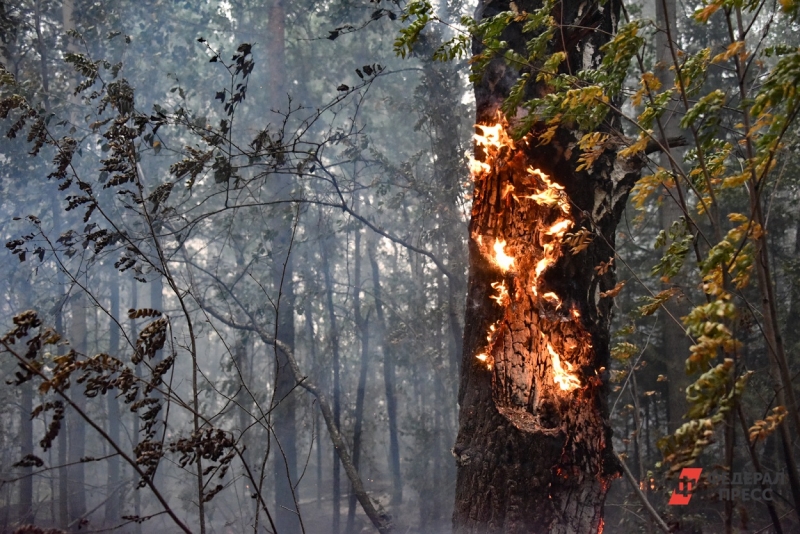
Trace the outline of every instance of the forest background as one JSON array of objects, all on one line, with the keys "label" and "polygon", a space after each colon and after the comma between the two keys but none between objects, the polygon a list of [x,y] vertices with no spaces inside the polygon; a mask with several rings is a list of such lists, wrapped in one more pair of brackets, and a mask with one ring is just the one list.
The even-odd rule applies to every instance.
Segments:
[{"label": "forest background", "polygon": [[[6,135],[0,142],[3,264],[3,357],[0,361],[0,528],[8,532],[27,524],[80,531],[297,532],[450,532],[455,490],[459,376],[475,355],[462,358],[472,185],[470,171],[475,115],[468,29],[502,55],[501,27],[521,15],[516,5],[495,29],[470,22],[474,5],[462,2],[215,2],[21,0],[0,4],[0,109]],[[605,528],[612,532],[792,532],[800,528],[800,487],[796,459],[800,427],[794,391],[800,345],[800,219],[798,212],[796,93],[800,64],[793,2],[664,2],[625,5],[609,77],[592,80],[612,97],[608,101],[584,88],[559,108],[584,130],[613,104],[624,117],[615,151],[642,158],[644,168],[617,230],[614,263],[616,277],[611,366],[605,371],[613,445],[627,474],[613,481],[605,506]],[[679,471],[688,464],[704,468],[689,507],[668,505]],[[760,482],[739,489],[771,489],[774,500],[721,497],[756,472]],[[610,146],[609,136],[593,136],[576,145],[588,165]]]}]

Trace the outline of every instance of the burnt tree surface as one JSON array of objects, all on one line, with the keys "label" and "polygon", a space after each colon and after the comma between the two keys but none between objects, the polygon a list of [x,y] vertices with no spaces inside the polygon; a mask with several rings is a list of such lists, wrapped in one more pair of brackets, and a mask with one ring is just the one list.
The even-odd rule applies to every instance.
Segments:
[{"label": "burnt tree surface", "polygon": [[[613,295],[602,295],[615,287],[614,270],[603,265],[613,258],[615,232],[629,192],[638,177],[641,162],[619,159],[614,148],[607,149],[589,170],[577,172],[580,134],[569,124],[562,125],[547,145],[537,141],[538,126],[525,138],[514,142],[505,132],[505,121],[497,111],[521,72],[495,58],[475,87],[477,109],[475,187],[470,225],[470,262],[459,402],[459,434],[453,450],[458,466],[453,532],[602,533],[602,506],[610,483],[620,469],[612,450],[608,411],[609,328]],[[568,53],[562,68],[574,72],[600,62],[600,47],[614,34],[620,4],[612,0],[604,4],[566,0],[554,7],[553,17],[563,25],[550,49]],[[521,24],[513,23],[502,37],[510,46],[525,56],[525,41],[533,36],[521,33]],[[510,9],[509,2],[483,1],[475,18],[488,17]],[[543,84],[529,83],[529,97],[544,95],[547,89]],[[515,2],[518,10],[531,12],[542,5],[536,2]],[[617,130],[616,117],[611,117],[602,131]],[[582,233],[588,246],[573,248]],[[472,52],[481,53],[481,44],[476,42]]]}]

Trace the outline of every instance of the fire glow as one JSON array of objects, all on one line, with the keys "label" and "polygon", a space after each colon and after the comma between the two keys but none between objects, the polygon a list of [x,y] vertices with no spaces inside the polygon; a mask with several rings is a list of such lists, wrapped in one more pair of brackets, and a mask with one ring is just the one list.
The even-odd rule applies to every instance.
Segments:
[{"label": "fire glow", "polygon": [[506,286],[504,281],[502,282],[495,282],[491,284],[491,287],[497,291],[496,295],[489,297],[496,301],[499,306],[504,306],[508,302],[509,294]]},{"label": "fire glow", "polygon": [[[474,138],[476,146],[484,150],[483,162],[470,157],[470,169],[477,188],[483,189],[484,184],[494,184],[500,200],[506,202],[510,195],[515,201],[511,204],[503,204],[509,209],[528,210],[525,203],[538,207],[542,218],[531,231],[538,244],[531,249],[528,241],[516,241],[513,233],[495,239],[490,249],[484,235],[472,234],[481,252],[505,275],[512,273],[506,279],[492,282],[491,286],[495,293],[489,297],[504,309],[504,317],[491,325],[487,332],[487,345],[474,357],[490,370],[494,367],[494,347],[508,332],[514,301],[529,298],[536,304],[555,311],[562,309],[562,298],[554,291],[547,289],[541,276],[563,256],[562,246],[565,235],[575,224],[570,215],[570,203],[563,186],[551,180],[545,172],[532,166],[514,169],[513,163],[515,144],[507,132],[501,117],[496,125],[478,125]],[[563,359],[564,352],[576,348],[560,347],[559,351],[551,344],[562,345],[549,338],[541,331],[542,343],[537,350],[545,349],[551,365],[556,391],[571,392],[581,387],[581,382],[576,374],[573,364]],[[573,306],[565,315],[579,329],[579,312]],[[510,173],[521,173],[520,177],[511,177]],[[491,180],[503,180],[499,184]],[[545,331],[550,330],[545,322]],[[493,175],[494,171],[503,174]]]},{"label": "fire glow", "polygon": [[505,251],[506,241],[497,239],[495,242],[493,249],[495,253],[494,261],[505,274],[514,264],[514,258],[508,255]]},{"label": "fire glow", "polygon": [[564,391],[571,391],[581,386],[580,382],[574,374],[571,374],[573,370],[573,365],[565,361],[566,370],[562,367],[560,357],[548,342],[547,349],[551,356],[555,383]]}]

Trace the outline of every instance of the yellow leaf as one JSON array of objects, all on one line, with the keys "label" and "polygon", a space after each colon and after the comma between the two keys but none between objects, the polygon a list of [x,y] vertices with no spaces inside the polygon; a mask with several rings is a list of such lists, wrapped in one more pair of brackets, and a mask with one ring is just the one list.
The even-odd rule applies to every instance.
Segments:
[{"label": "yellow leaf", "polygon": [[703,9],[699,11],[695,12],[694,17],[697,21],[705,23],[717,10],[719,10],[722,5],[722,2],[715,2],[708,5]]},{"label": "yellow leaf", "polygon": [[617,283],[615,287],[607,291],[600,293],[600,297],[603,298],[609,297],[612,298],[616,297],[621,291],[625,284],[623,280],[622,282]]},{"label": "yellow leaf", "polygon": [[711,61],[713,63],[717,63],[730,60],[733,56],[739,54],[744,51],[745,45],[744,41],[737,41],[730,44],[726,49],[726,51],[715,56]]},{"label": "yellow leaf", "polygon": [[657,91],[661,86],[660,80],[651,72],[645,72],[641,77],[640,83],[641,87],[633,96],[631,100],[634,106],[639,106],[644,95],[651,91]]},{"label": "yellow leaf", "polygon": [[647,130],[647,133],[640,134],[639,139],[633,144],[620,151],[619,154],[620,157],[627,158],[644,151],[650,138],[652,131]]},{"label": "yellow leaf", "polygon": [[724,189],[738,187],[744,184],[750,176],[749,172],[745,171],[745,172],[735,175],[727,177],[724,179],[721,187]]},{"label": "yellow leaf", "polygon": [[557,124],[550,127],[538,136],[539,140],[538,146],[540,146],[549,144],[552,140],[558,128],[558,124]]}]

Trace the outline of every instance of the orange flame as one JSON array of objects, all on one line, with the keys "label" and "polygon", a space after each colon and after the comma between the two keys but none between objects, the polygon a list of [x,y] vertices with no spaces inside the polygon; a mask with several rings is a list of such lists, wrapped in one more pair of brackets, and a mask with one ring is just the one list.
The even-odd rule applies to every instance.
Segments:
[{"label": "orange flame", "polygon": [[554,376],[554,382],[559,385],[560,389],[564,391],[571,391],[580,387],[581,385],[579,379],[572,373],[573,367],[570,363],[565,361],[566,370],[562,367],[560,358],[551,345],[547,342],[547,349],[551,356]]},{"label": "orange flame", "polygon": [[569,214],[570,210],[569,203],[564,192],[564,187],[551,181],[548,176],[539,169],[529,167],[527,170],[530,175],[537,176],[545,185],[545,189],[538,193],[527,196],[541,206],[550,207],[558,206],[565,215]]},{"label": "orange flame", "polygon": [[506,146],[512,149],[514,148],[513,140],[508,136],[502,123],[499,123],[493,126],[483,125],[479,125],[479,128],[484,132],[482,135],[476,133],[473,137],[477,145],[485,148],[497,150],[504,146]]},{"label": "orange flame", "polygon": [[497,295],[490,296],[490,298],[496,301],[499,306],[504,306],[508,299],[509,295],[507,288],[504,281],[500,282],[495,282],[491,284],[491,287],[497,291]]},{"label": "orange flame", "polygon": [[481,353],[476,355],[476,358],[480,361],[486,364],[488,370],[492,370],[493,364],[493,358],[489,355],[485,353]]},{"label": "orange flame", "polygon": [[472,175],[476,176],[484,172],[488,172],[491,170],[491,166],[486,163],[477,160],[470,156],[469,161],[469,169]]},{"label": "orange flame", "polygon": [[[525,169],[526,176],[520,180],[493,176],[502,180],[499,184],[500,198],[505,201],[510,196],[520,203],[532,202],[548,211],[542,215],[552,222],[546,225],[543,219],[539,221],[535,229],[541,247],[530,260],[533,265],[532,276],[517,271],[528,268],[529,262],[521,255],[518,261],[506,251],[507,240],[495,236],[491,251],[481,235],[473,233],[473,237],[480,249],[504,274],[513,269],[520,276],[512,280],[511,293],[504,280],[491,283],[494,294],[489,297],[506,310],[503,318],[490,325],[487,331],[487,344],[475,357],[491,371],[494,363],[492,354],[496,338],[502,329],[503,321],[509,321],[508,310],[513,298],[520,298],[522,288],[515,285],[514,280],[526,280],[526,285],[532,283],[531,292],[535,299],[561,310],[564,303],[556,292],[547,290],[541,279],[547,269],[556,264],[562,256],[562,242],[566,234],[576,224],[571,214],[570,202],[563,186],[553,181],[541,170],[530,166]],[[483,150],[484,161],[478,161],[470,156],[470,169],[475,180],[492,179],[491,174],[505,166],[497,164],[506,160],[510,162],[514,157],[515,144],[505,129],[506,122],[501,115],[495,125],[479,125],[474,136],[475,145]],[[581,382],[573,364],[563,359],[542,331],[543,344],[550,356],[554,383],[561,391],[570,392],[581,387]],[[571,335],[557,347],[561,354],[573,354],[578,348],[580,336],[580,312],[572,305],[567,320],[575,321],[578,337]],[[511,240],[513,252],[518,255],[525,253],[527,245]],[[538,294],[541,287],[543,294]]]},{"label": "orange flame", "polygon": [[514,258],[506,254],[504,249],[507,241],[499,239],[495,241],[493,248],[495,253],[494,261],[500,268],[503,272],[507,272],[513,265],[514,261]]}]

